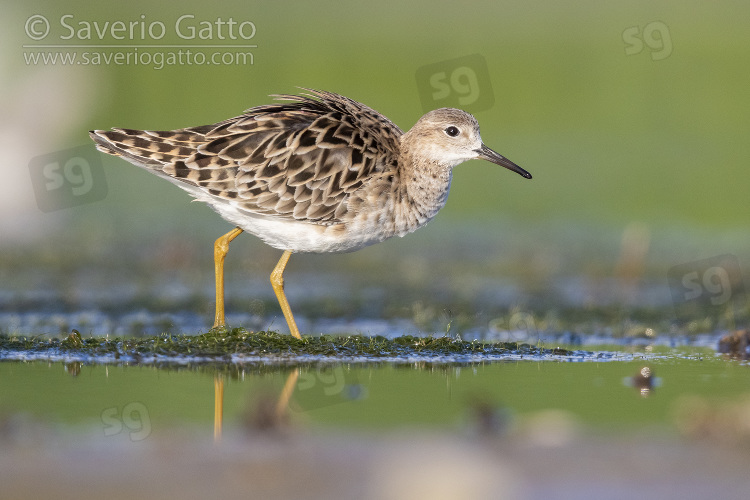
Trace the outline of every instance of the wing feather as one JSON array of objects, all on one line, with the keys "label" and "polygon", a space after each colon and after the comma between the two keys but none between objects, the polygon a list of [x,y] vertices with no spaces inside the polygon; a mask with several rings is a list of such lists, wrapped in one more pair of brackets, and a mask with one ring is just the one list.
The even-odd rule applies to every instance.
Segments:
[{"label": "wing feather", "polygon": [[169,131],[145,131],[121,128],[91,133],[101,151],[121,156],[135,164],[177,181],[200,187],[221,199],[216,203],[228,201],[249,212],[328,225],[340,223],[347,215],[349,197],[372,175],[385,169],[397,159],[402,131],[381,114],[362,104],[334,93],[305,89],[309,94],[273,96],[284,103],[264,105],[249,109],[239,116],[216,124]]}]

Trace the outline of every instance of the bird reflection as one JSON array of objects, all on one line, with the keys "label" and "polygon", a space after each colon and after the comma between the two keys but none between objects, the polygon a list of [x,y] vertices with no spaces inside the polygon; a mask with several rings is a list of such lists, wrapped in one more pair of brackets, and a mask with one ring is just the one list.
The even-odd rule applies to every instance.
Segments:
[{"label": "bird reflection", "polygon": [[223,404],[224,384],[224,380],[223,376],[217,373],[214,377],[214,387],[215,391],[214,406],[214,441],[217,442],[221,441],[223,420]]},{"label": "bird reflection", "polygon": [[[270,398],[264,397],[259,400],[256,411],[247,420],[248,425],[260,430],[269,430],[278,428],[287,420],[288,416],[289,403],[294,391],[299,375],[299,369],[294,369],[288,375],[284,386],[277,400]],[[220,442],[222,437],[223,421],[224,376],[217,373],[214,377],[214,442]]]},{"label": "bird reflection", "polygon": [[65,371],[70,375],[76,377],[81,374],[81,368],[83,363],[79,361],[74,361],[65,364]]}]

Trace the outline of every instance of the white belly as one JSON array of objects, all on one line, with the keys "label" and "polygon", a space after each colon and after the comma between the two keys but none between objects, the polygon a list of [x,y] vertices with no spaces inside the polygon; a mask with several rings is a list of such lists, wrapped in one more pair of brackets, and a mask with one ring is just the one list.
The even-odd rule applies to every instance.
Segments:
[{"label": "white belly", "polygon": [[230,200],[221,199],[209,194],[200,188],[182,183],[166,177],[200,201],[207,203],[226,220],[261,239],[268,245],[281,250],[289,250],[299,253],[351,252],[385,240],[393,236],[403,236],[425,224],[436,214],[432,213],[426,220],[411,220],[406,224],[397,225],[392,216],[386,216],[381,212],[365,210],[356,217],[345,224],[322,225],[285,218],[257,214],[240,209]]},{"label": "white belly", "polygon": [[217,203],[215,198],[204,195],[195,197],[207,203],[225,219],[249,233],[254,234],[270,246],[282,250],[291,250],[297,253],[313,253],[346,252],[354,251],[388,238],[373,232],[351,231],[343,224],[327,225],[321,225],[265,215],[255,214],[238,209],[234,204],[225,202]]}]

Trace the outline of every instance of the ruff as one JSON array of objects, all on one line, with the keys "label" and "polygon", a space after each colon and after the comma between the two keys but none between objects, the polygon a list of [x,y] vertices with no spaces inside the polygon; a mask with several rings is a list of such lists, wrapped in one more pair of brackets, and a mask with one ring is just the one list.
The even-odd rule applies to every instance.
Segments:
[{"label": "ruff", "polygon": [[383,115],[362,104],[337,94],[307,89],[310,94],[275,96],[284,103],[257,106],[234,118],[216,124],[169,131],[153,131],[118,128],[89,132],[100,151],[121,157],[172,182],[209,205],[237,228],[215,241],[215,262],[217,298],[214,328],[224,326],[223,263],[230,241],[245,230],[284,252],[270,279],[293,336],[300,336],[283,290],[283,271],[292,252],[351,252],[394,236],[404,236],[429,222],[446,203],[454,167],[469,159],[486,159],[530,179],[532,175],[483,144],[475,117],[461,110],[444,108],[426,113],[406,134]]}]

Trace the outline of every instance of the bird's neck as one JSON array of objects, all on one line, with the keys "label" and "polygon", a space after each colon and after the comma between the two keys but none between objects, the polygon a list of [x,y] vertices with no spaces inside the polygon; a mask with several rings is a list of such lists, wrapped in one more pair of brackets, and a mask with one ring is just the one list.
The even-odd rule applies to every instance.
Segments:
[{"label": "bird's neck", "polygon": [[452,168],[417,159],[405,159],[401,173],[402,205],[399,209],[401,222],[404,226],[408,226],[408,233],[430,221],[446,203],[450,187],[452,175]]}]

